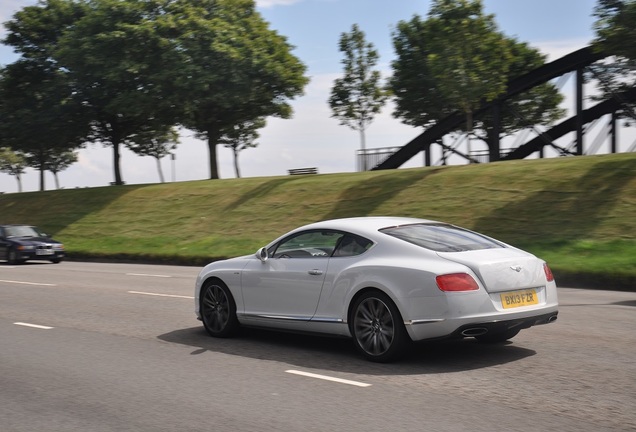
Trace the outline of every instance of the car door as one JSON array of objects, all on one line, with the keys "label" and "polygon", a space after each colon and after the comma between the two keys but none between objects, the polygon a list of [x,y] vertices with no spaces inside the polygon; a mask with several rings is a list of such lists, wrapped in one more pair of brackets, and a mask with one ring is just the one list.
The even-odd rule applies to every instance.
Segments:
[{"label": "car door", "polygon": [[242,291],[244,303],[244,314],[248,316],[271,319],[309,321],[315,313],[328,268],[329,258],[342,234],[334,231],[324,230],[311,230],[292,235],[284,239],[269,250],[270,257],[266,261],[254,260],[244,269],[242,279]]}]

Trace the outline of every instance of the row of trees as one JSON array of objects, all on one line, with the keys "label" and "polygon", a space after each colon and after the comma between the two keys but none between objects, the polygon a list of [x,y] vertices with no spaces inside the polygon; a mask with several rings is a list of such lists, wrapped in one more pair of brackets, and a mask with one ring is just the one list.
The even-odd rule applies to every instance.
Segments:
[{"label": "row of trees", "polygon": [[[392,36],[397,58],[392,63],[393,73],[385,86],[381,84],[380,72],[374,69],[378,60],[378,54],[371,43],[366,42],[364,33],[355,24],[350,32],[341,34],[340,50],[343,54],[344,75],[334,82],[329,103],[334,117],[361,134],[361,149],[365,148],[364,132],[390,95],[397,105],[393,115],[409,125],[426,128],[454,112],[463,112],[466,118],[465,126],[457,132],[467,132],[488,144],[495,139],[494,118],[489,114],[474,118],[473,114],[482,103],[494,101],[505,92],[507,82],[544,64],[546,57],[527,44],[505,35],[498,30],[493,15],[484,14],[482,2],[478,0],[434,0],[426,20],[416,15],[409,21],[399,22]],[[595,77],[600,79],[606,98],[634,85],[636,50],[636,1],[600,0],[596,8],[597,49],[617,55],[609,62],[596,67]],[[549,125],[565,113],[560,107],[563,97],[552,83],[545,83],[502,103],[499,138],[536,125]]]},{"label": "row of trees", "polygon": [[0,70],[0,145],[20,152],[36,163],[29,165],[39,170],[41,190],[48,161],[54,156],[80,147],[87,142],[97,142],[113,148],[114,184],[123,184],[119,161],[121,147],[125,146],[140,154],[160,156],[176,145],[174,128],[183,127],[195,132],[196,136],[207,141],[209,150],[210,178],[218,178],[216,146],[222,142],[241,148],[268,116],[291,117],[292,111],[288,101],[301,94],[306,82],[305,67],[291,52],[292,48],[283,36],[272,30],[257,11],[253,0],[41,0],[38,5],[22,9],[6,25],[8,33],[3,42],[14,48],[21,58]]},{"label": "row of trees", "polygon": [[[233,148],[236,173],[239,177],[238,152],[253,145],[268,116],[291,117],[292,111],[288,101],[301,94],[307,81],[304,64],[291,53],[292,47],[263,20],[252,0],[42,0],[35,6],[24,8],[6,24],[8,31],[5,40],[21,57],[0,70],[0,149],[0,170],[19,177],[27,165],[40,171],[40,187],[44,189],[44,170],[58,172],[77,158],[74,150],[91,141],[112,147],[115,184],[123,184],[119,163],[121,146],[157,159],[160,177],[164,181],[159,160],[178,145],[176,128],[188,128],[208,143],[210,178],[218,178],[216,146],[220,144]],[[466,123],[462,130],[491,143],[495,129],[489,114],[474,118],[474,112],[483,101],[494,101],[506,90],[506,82],[545,63],[545,56],[529,46],[499,31],[493,15],[485,14],[481,0],[434,0],[426,20],[417,15],[397,24],[392,36],[397,58],[392,63],[393,74],[384,85],[376,66],[380,56],[357,25],[340,37],[339,48],[343,55],[344,74],[335,81],[328,102],[336,119],[360,133],[361,147],[365,149],[365,130],[390,97],[396,102],[394,116],[408,125],[425,128],[454,112],[465,113]],[[634,35],[635,0],[600,0],[596,10],[597,47],[617,55],[617,60],[598,72],[605,77],[607,91],[615,92],[633,84]],[[531,126],[551,123],[564,114],[559,106],[563,98],[553,84],[545,83],[504,103],[499,131],[503,136]]]}]

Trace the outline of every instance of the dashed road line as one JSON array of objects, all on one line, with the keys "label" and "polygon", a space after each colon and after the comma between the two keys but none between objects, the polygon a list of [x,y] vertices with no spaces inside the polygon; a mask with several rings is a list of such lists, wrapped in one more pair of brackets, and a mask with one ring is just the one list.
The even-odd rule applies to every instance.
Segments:
[{"label": "dashed road line", "polygon": [[27,282],[23,281],[5,280],[0,280],[0,282],[9,283],[20,284],[38,286],[50,286],[54,287],[58,285],[56,284],[43,283]]},{"label": "dashed road line", "polygon": [[177,298],[190,299],[194,299],[194,297],[192,296],[172,295],[168,294],[152,293],[148,292],[128,291],[128,293],[133,294],[164,297]]},{"label": "dashed road line", "polygon": [[149,277],[166,278],[171,278],[172,276],[167,275],[153,274],[133,273],[126,273],[126,275],[131,276]]},{"label": "dashed road line", "polygon": [[295,370],[287,370],[286,373],[288,373],[318,379],[335,382],[360,387],[370,387],[371,384],[355,381],[342,379],[334,377],[306,372]]},{"label": "dashed road line", "polygon": [[40,325],[28,323],[20,322],[15,322],[14,325],[16,325],[33,328],[42,329],[47,330],[55,328],[53,327]]}]

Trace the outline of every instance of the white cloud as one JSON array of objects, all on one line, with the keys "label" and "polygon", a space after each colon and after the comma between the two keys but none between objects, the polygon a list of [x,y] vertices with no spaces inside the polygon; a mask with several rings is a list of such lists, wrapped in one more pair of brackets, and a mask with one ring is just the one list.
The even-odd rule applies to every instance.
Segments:
[{"label": "white cloud", "polygon": [[277,6],[288,6],[299,2],[302,0],[256,0],[256,3],[258,7],[267,8]]}]

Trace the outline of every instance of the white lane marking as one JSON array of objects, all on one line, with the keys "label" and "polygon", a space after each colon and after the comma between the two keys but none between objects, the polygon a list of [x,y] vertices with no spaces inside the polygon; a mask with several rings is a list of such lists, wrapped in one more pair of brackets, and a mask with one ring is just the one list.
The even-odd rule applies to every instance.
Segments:
[{"label": "white lane marking", "polygon": [[131,276],[153,277],[162,278],[170,278],[173,276],[166,275],[152,274],[134,273],[126,273],[126,275]]},{"label": "white lane marking", "polygon": [[132,291],[128,291],[128,293],[133,294],[146,295],[153,296],[168,297],[175,298],[194,299],[194,297],[192,296],[173,295],[165,294],[154,293],[144,292]]},{"label": "white lane marking", "polygon": [[48,329],[53,329],[53,327],[46,326],[34,324],[19,322],[15,322],[14,324],[16,325],[34,328],[41,329],[50,330]]},{"label": "white lane marking", "polygon": [[29,285],[40,286],[58,286],[55,284],[42,283],[26,282],[22,281],[6,280],[0,280],[0,282],[10,283],[19,284]]},{"label": "white lane marking", "polygon": [[356,381],[347,380],[333,377],[306,372],[295,370],[288,370],[284,372],[292,374],[313,378],[345,384],[361,387],[370,387],[371,384],[364,383]]}]

